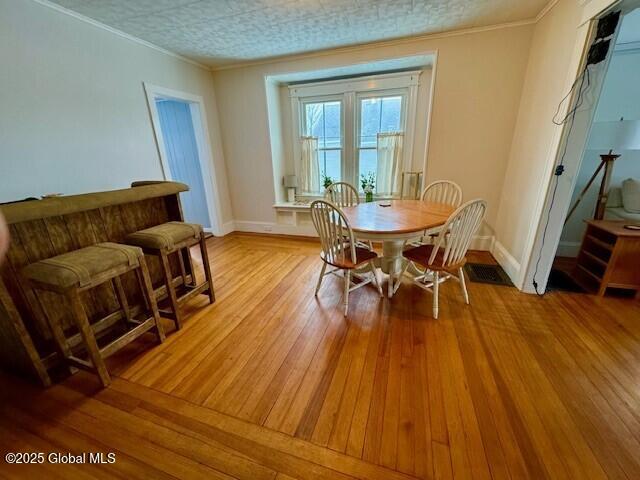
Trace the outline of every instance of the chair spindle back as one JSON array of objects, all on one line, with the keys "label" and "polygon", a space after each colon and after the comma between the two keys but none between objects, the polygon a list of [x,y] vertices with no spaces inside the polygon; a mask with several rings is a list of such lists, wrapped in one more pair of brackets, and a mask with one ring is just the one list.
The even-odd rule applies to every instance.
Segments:
[{"label": "chair spindle back", "polygon": [[485,215],[487,206],[486,201],[480,199],[476,199],[465,203],[458,208],[449,218],[440,232],[437,238],[429,260],[429,264],[433,264],[439,249],[444,248],[443,262],[442,266],[446,267],[457,264],[463,260],[467,253],[474,235],[480,226]]},{"label": "chair spindle back", "polygon": [[322,250],[325,260],[330,263],[344,263],[346,259],[356,263],[356,244],[353,232],[344,214],[337,205],[325,200],[316,200],[311,203],[310,208],[312,221],[319,235]]},{"label": "chair spindle back", "polygon": [[460,186],[454,182],[446,180],[441,180],[430,183],[424,190],[422,194],[422,200],[436,203],[440,203],[450,205],[456,208],[462,203],[462,190]]},{"label": "chair spindle back", "polygon": [[349,183],[345,182],[335,182],[327,187],[325,193],[325,198],[335,205],[341,208],[343,207],[354,206],[360,203],[359,195],[357,189]]}]

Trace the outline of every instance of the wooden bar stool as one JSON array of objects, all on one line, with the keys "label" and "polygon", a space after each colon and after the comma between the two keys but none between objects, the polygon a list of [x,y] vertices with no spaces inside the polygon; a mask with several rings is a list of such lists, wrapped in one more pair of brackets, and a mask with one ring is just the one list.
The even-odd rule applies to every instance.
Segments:
[{"label": "wooden bar stool", "polygon": [[[138,247],[106,242],[87,247],[34,263],[29,265],[22,270],[22,274],[35,293],[43,290],[62,295],[68,300],[73,320],[83,340],[89,359],[85,360],[75,356],[72,352],[60,322],[44,312],[58,350],[69,366],[85,369],[96,373],[105,387],[110,384],[110,377],[104,361],[105,358],[151,329],[155,328],[159,341],[163,342],[165,337],[160,322],[159,313],[143,251]],[[90,324],[79,293],[109,281],[113,282],[123,317],[127,326],[126,332],[103,347],[99,347],[93,330]],[[143,320],[137,320],[132,315],[120,277],[130,271],[135,271],[138,276],[146,302],[150,307],[150,315]]]},{"label": "wooden bar stool", "polygon": [[[135,245],[141,247],[145,254],[159,256],[171,309],[171,311],[162,313],[173,319],[178,330],[182,325],[182,317],[179,308],[180,304],[199,294],[207,294],[211,303],[215,302],[211,273],[203,231],[201,225],[182,222],[169,222],[136,232],[127,236],[125,240],[126,244]],[[190,247],[200,244],[205,276],[204,282],[199,285],[196,284],[195,273],[191,262]],[[177,295],[169,261],[169,255],[177,253],[182,281],[187,292],[180,296]],[[192,279],[189,284],[185,266],[185,259],[190,263]]]}]

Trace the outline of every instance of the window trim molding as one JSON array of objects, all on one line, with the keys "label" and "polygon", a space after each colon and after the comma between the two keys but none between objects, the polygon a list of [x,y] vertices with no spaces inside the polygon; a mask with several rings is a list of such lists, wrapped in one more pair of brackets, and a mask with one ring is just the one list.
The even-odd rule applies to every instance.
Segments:
[{"label": "window trim molding", "polygon": [[[342,98],[341,119],[343,123],[341,168],[342,180],[346,181],[354,176],[357,150],[357,122],[359,116],[356,111],[359,99],[374,96],[380,91],[401,91],[405,102],[403,115],[404,137],[403,163],[405,167],[411,165],[413,157],[418,88],[420,84],[421,70],[374,75],[345,79],[322,81],[302,84],[290,85],[289,90],[292,124],[291,132],[292,138],[294,173],[299,176],[300,143],[299,139],[303,132],[302,104],[314,101],[324,101]],[[300,192],[299,197],[305,198],[321,197],[321,193],[315,196],[309,192]],[[357,178],[355,187],[359,189],[359,183]],[[345,158],[354,158],[348,163]]]}]

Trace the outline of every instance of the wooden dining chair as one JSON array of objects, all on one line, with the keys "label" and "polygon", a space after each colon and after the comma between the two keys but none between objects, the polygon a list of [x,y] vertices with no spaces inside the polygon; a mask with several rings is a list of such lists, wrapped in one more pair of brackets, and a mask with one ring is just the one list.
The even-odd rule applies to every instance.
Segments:
[{"label": "wooden dining chair", "polygon": [[[338,271],[343,271],[344,287],[344,295],[343,300],[345,317],[348,311],[348,301],[349,293],[372,282],[382,297],[382,290],[377,278],[374,261],[378,257],[375,252],[356,244],[355,237],[346,217],[337,205],[325,200],[317,200],[311,203],[310,208],[312,221],[320,238],[321,246],[321,251],[320,255],[323,263],[315,292],[317,297],[324,276],[328,274],[334,274]],[[372,277],[356,284],[352,282],[352,270],[368,266]],[[335,268],[326,272],[327,265]]]},{"label": "wooden dining chair", "polygon": [[[461,187],[455,182],[447,180],[439,180],[431,183],[424,189],[421,196],[421,200],[427,202],[440,203],[448,205],[454,208],[458,208],[462,202],[463,195]],[[412,243],[413,246],[418,246],[425,243],[433,243],[442,227],[424,232],[419,242]]]},{"label": "wooden dining chair", "polygon": [[358,205],[360,201],[359,195],[357,190],[354,186],[347,182],[334,182],[327,187],[325,191],[325,199],[329,201],[340,208]]},{"label": "wooden dining chair", "polygon": [[[351,184],[347,182],[334,182],[325,189],[325,199],[332,203],[340,208],[355,206],[360,203],[360,198],[357,189]],[[373,245],[371,241],[366,242],[357,241],[358,245],[373,250]]]},{"label": "wooden dining chair", "polygon": [[400,283],[410,264],[418,265],[425,269],[424,273],[413,278],[413,282],[420,287],[433,293],[433,317],[438,318],[438,308],[439,285],[450,278],[454,278],[460,283],[465,302],[469,305],[469,297],[465,281],[463,268],[466,262],[466,255],[474,235],[478,229],[486,213],[486,201],[477,199],[465,203],[461,206],[451,215],[438,235],[433,245],[425,244],[407,249],[402,253],[407,262],[394,287],[394,293],[398,289]]},{"label": "wooden dining chair", "polygon": [[430,202],[446,204],[454,207],[455,208],[459,207],[462,201],[462,189],[457,183],[447,180],[440,180],[431,183],[424,189],[421,196],[421,200]]}]

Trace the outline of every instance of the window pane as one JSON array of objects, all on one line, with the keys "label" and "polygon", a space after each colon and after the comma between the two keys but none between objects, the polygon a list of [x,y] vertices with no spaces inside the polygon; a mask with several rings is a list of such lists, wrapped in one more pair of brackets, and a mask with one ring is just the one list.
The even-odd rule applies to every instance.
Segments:
[{"label": "window pane", "polygon": [[401,131],[401,122],[402,96],[394,96],[389,97],[365,98],[360,100],[360,131],[358,137],[360,147],[375,147],[377,142],[377,134],[381,132]]},{"label": "window pane", "polygon": [[318,160],[322,184],[325,175],[331,178],[332,181],[341,181],[341,156],[342,136],[341,109],[342,105],[340,101],[331,100],[333,101],[305,103],[303,112],[304,116],[304,135],[314,136],[318,138]]},{"label": "window pane", "polygon": [[305,135],[318,137],[319,148],[335,148],[341,146],[341,104],[338,100],[328,102],[317,102],[305,104]]},{"label": "window pane", "polygon": [[361,137],[375,137],[379,129],[379,121],[381,110],[381,102],[379,98],[369,98],[361,100]]},{"label": "window pane", "polygon": [[[366,150],[359,150],[359,174],[367,176],[371,173],[376,176],[377,162],[377,149],[368,149]],[[361,189],[360,184],[360,178],[358,178],[358,188]]]},{"label": "window pane", "polygon": [[341,168],[340,164],[341,156],[341,150],[321,150],[318,152],[320,167],[321,179],[324,179],[324,175],[330,177],[333,182],[340,181],[341,179]]},{"label": "window pane", "polygon": [[341,125],[340,102],[330,102],[325,104],[325,146],[331,148],[340,147],[341,143],[340,123]]},{"label": "window pane", "polygon": [[323,103],[311,103],[305,105],[305,135],[311,136],[322,137],[323,135]]},{"label": "window pane", "polygon": [[401,116],[401,97],[387,97],[382,100],[381,126],[380,130],[381,132],[400,131],[401,126],[400,122]]}]

